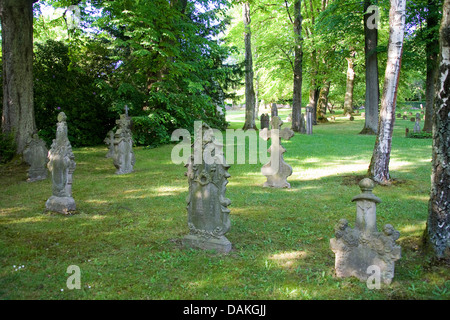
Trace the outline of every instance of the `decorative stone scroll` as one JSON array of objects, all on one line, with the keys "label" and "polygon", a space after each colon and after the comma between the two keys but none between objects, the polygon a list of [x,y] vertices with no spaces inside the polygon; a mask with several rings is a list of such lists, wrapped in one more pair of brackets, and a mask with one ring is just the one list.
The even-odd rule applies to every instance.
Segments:
[{"label": "decorative stone scroll", "polygon": [[386,284],[390,284],[394,276],[394,265],[396,260],[400,259],[401,255],[401,247],[395,243],[400,235],[390,224],[386,224],[381,232],[377,231],[376,218],[376,206],[381,200],[372,193],[374,187],[374,183],[371,179],[365,178],[359,183],[362,193],[354,197],[352,201],[356,202],[357,210],[355,228],[350,228],[347,219],[341,219],[335,227],[335,238],[330,239],[330,245],[331,249],[335,254],[335,269],[337,277],[348,277],[353,276],[358,278],[362,281],[366,281],[371,274],[367,271],[376,266],[380,272],[380,281]]}]

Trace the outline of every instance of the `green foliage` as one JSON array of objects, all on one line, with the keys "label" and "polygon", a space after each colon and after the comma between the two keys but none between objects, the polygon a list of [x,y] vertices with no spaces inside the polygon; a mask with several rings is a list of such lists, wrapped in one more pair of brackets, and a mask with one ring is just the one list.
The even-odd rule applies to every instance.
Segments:
[{"label": "green foliage", "polygon": [[14,138],[14,135],[11,133],[1,133],[0,131],[0,163],[6,163],[10,161],[14,156],[16,152],[16,146]]},{"label": "green foliage", "polygon": [[432,133],[426,132],[420,131],[422,132],[409,132],[407,136],[408,138],[421,139],[432,139]]},{"label": "green foliage", "polygon": [[108,129],[113,122],[115,114],[108,112],[108,101],[101,96],[95,75],[84,72],[82,66],[74,65],[69,69],[70,59],[68,46],[60,42],[50,40],[42,44],[37,42],[35,50],[34,75],[35,79],[34,84],[35,111],[36,121],[39,130],[39,134],[49,145],[55,136],[57,113],[64,111],[68,118],[69,138],[73,146],[83,146],[101,144]]}]

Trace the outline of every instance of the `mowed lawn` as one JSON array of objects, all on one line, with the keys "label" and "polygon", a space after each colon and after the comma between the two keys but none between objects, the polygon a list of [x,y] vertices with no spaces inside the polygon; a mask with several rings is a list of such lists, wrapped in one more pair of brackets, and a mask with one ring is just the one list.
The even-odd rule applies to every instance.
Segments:
[{"label": "mowed lawn", "polygon": [[[378,228],[389,222],[401,233],[398,243],[402,246],[402,256],[395,266],[395,276],[392,285],[370,290],[365,283],[353,278],[342,279],[334,277],[334,255],[328,243],[334,236],[334,225],[343,217],[354,227],[356,208],[351,199],[360,192],[358,181],[366,175],[376,137],[358,135],[365,121],[358,115],[353,122],[337,115],[336,121],[315,126],[313,135],[296,135],[288,141],[282,141],[285,161],[293,167],[293,175],[288,178],[292,189],[278,189],[262,188],[265,178],[260,172],[262,164],[232,164],[226,195],[231,201],[231,229],[227,235],[233,246],[232,251],[226,255],[182,248],[181,239],[188,233],[186,202],[188,187],[185,166],[171,162],[172,144],[151,149],[135,147],[136,160],[135,173],[116,176],[112,160],[105,158],[107,147],[74,148],[76,167],[73,182],[73,196],[77,205],[77,213],[70,216],[45,212],[45,202],[51,194],[51,180],[26,183],[26,166],[17,166],[12,163],[0,166],[0,299],[319,299],[450,299],[450,273],[448,265],[436,263],[421,255],[420,242],[426,224],[431,172],[431,139],[405,139],[405,128],[412,130],[414,123],[407,120],[396,120],[390,167],[394,182],[391,186],[376,186],[373,193],[383,200],[377,207]],[[66,284],[69,275],[67,267],[77,265],[81,271],[81,289],[70,290]],[[241,129],[244,121],[243,111],[227,111],[231,129]],[[279,109],[280,116],[284,121],[291,110]]]}]

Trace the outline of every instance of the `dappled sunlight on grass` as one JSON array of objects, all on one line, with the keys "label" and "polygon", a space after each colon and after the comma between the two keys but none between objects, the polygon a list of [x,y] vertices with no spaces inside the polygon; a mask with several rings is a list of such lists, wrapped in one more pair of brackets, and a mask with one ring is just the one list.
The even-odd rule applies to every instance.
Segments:
[{"label": "dappled sunlight on grass", "polygon": [[304,251],[292,251],[288,252],[283,252],[275,254],[269,256],[269,259],[275,261],[280,266],[284,268],[292,268],[295,262],[296,263],[299,259],[307,257],[305,256],[308,254]]}]

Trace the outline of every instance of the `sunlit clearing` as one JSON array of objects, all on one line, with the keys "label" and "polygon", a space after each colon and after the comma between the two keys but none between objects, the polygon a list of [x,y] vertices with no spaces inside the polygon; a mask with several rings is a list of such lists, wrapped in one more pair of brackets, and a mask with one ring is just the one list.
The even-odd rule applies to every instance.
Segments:
[{"label": "sunlit clearing", "polygon": [[269,259],[270,259],[277,262],[280,266],[290,268],[298,259],[303,258],[307,255],[305,251],[292,251],[290,252],[286,252],[275,254],[269,257]]}]

